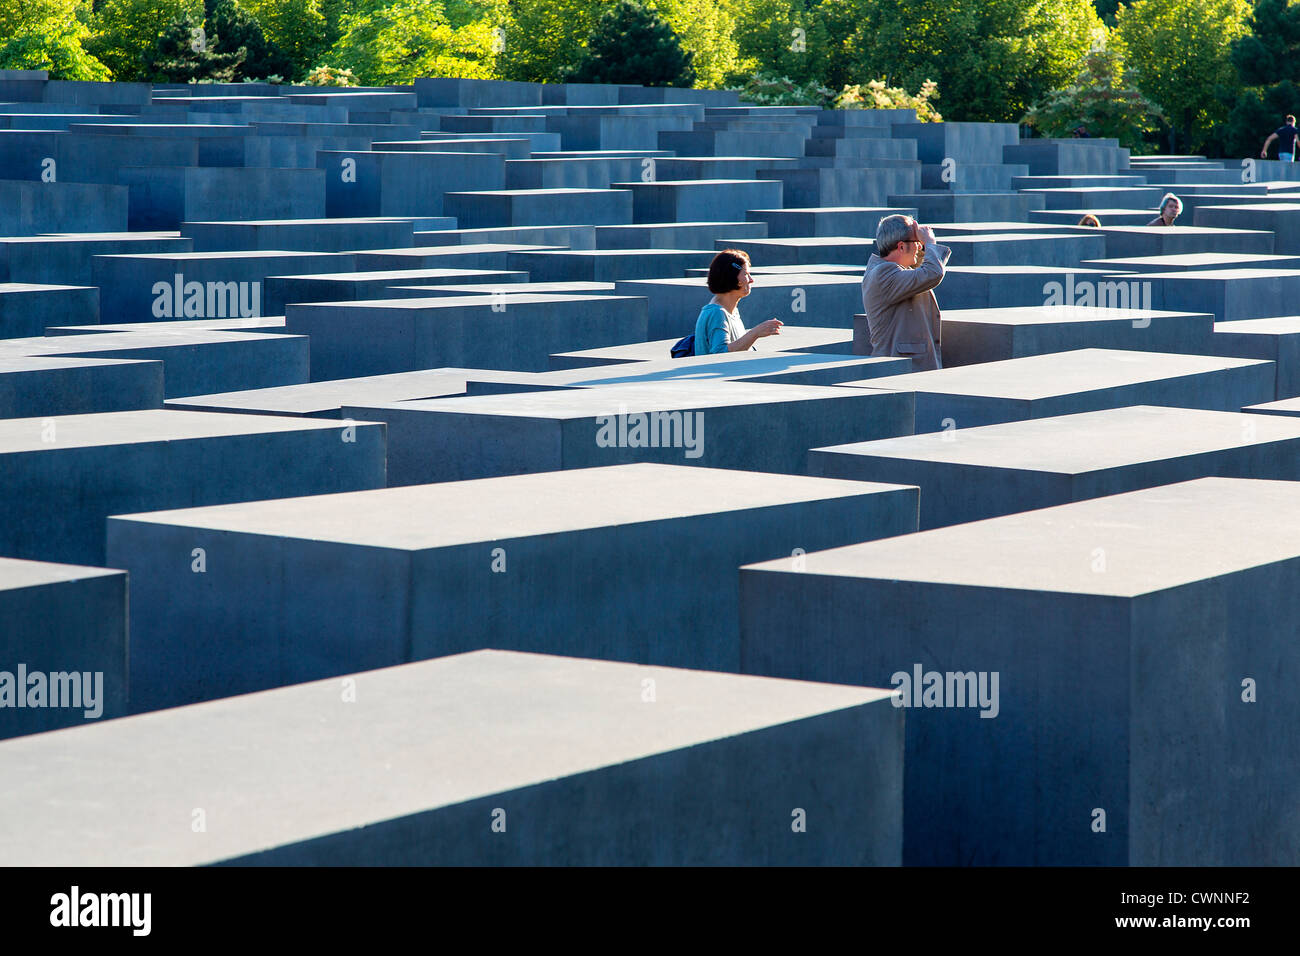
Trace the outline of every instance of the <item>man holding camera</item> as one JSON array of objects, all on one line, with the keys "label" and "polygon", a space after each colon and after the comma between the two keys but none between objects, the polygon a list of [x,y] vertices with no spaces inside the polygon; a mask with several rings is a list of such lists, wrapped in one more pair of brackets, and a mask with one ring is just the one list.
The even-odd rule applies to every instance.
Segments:
[{"label": "man holding camera", "polygon": [[881,220],[878,226],[874,252],[868,262],[862,285],[863,302],[870,332],[870,355],[909,357],[914,371],[942,368],[940,312],[933,290],[942,281],[951,249],[936,243],[932,229],[921,226],[908,216],[891,215]]}]

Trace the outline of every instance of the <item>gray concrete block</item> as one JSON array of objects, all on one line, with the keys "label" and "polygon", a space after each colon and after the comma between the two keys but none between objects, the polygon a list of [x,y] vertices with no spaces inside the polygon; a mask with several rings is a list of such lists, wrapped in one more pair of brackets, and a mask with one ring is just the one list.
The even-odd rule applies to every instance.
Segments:
[{"label": "gray concrete block", "polygon": [[513,139],[501,137],[484,138],[456,137],[438,137],[412,140],[375,141],[372,146],[376,151],[467,152],[497,153],[503,155],[507,162],[506,170],[508,174],[510,161],[529,159],[533,142],[526,138]]},{"label": "gray concrete block", "polygon": [[[778,865],[787,864],[898,865],[902,842],[902,719],[883,692],[583,660],[487,651],[353,676],[358,702],[340,706],[337,679],[41,739],[9,742],[0,752],[0,768],[17,784],[5,793],[3,840],[15,865],[199,865],[219,862],[268,865]],[[204,794],[211,840],[180,840],[158,821],[197,792]],[[67,808],[64,797],[98,780],[95,809]],[[330,784],[340,760],[357,769],[349,788]],[[792,835],[791,813],[796,806],[818,824]],[[640,689],[647,680],[662,690],[653,707],[641,703]],[[250,733],[262,741],[252,762],[243,742]],[[453,734],[428,734],[428,722],[463,729]]]},{"label": "gray concrete block", "polygon": [[1240,413],[1151,406],[1133,406],[810,450],[809,470],[825,477],[915,485],[921,487],[921,529],[941,527],[1210,476],[1300,480],[1300,421],[1273,419],[1260,421]]},{"label": "gray concrete block", "polygon": [[79,358],[48,358],[0,354],[0,419],[159,408],[164,398],[163,365],[158,361],[103,360]]},{"label": "gray concrete block", "polygon": [[561,250],[508,253],[507,268],[527,272],[531,280],[539,282],[613,282],[619,280],[673,277],[680,276],[686,268],[704,266],[712,259],[713,253],[706,249],[692,250],[645,248],[647,249]]},{"label": "gray concrete block", "polygon": [[890,125],[892,136],[897,139],[911,139],[917,142],[918,156],[923,162],[938,164],[949,158],[957,163],[1021,162],[1013,159],[1004,159],[1001,151],[1006,146],[1014,146],[1018,141],[1018,130],[1015,124],[1005,123],[951,122],[937,123],[903,122]]},{"label": "gray concrete block", "polygon": [[540,189],[461,192],[447,192],[444,205],[447,213],[456,217],[459,225],[468,228],[479,228],[554,224],[558,222],[591,225],[625,224],[633,221],[632,194],[626,188],[612,189]]},{"label": "gray concrete block", "polygon": [[874,239],[844,236],[816,236],[818,237],[753,239],[742,240],[732,237],[719,238],[714,244],[717,250],[739,246],[765,266],[782,265],[844,264],[864,268],[874,249]]},{"label": "gray concrete block", "polygon": [[1262,230],[1272,232],[1274,237],[1272,252],[1283,253],[1300,253],[1300,204],[1283,200],[1275,203],[1256,203],[1245,205],[1200,206],[1193,213],[1194,226],[1225,229]]},{"label": "gray concrete block", "polygon": [[[0,421],[0,467],[6,476],[0,494],[0,553],[15,557],[93,565],[104,565],[104,519],[111,514],[263,499],[279,495],[320,494],[384,486],[384,431],[381,425],[356,422],[349,434],[336,423],[303,419],[154,409],[150,410]],[[176,560],[187,565],[199,556],[187,552]]]},{"label": "gray concrete block", "polygon": [[868,380],[837,387],[871,389],[909,389],[915,392],[916,409],[915,432],[919,434],[1141,404],[1233,411],[1270,399],[1274,390],[1274,366],[1269,362],[1205,356],[1091,348]]},{"label": "gray concrete block", "polygon": [[[131,574],[131,707],[136,712],[240,693],[483,648],[582,655],[638,663],[737,671],[740,661],[735,568],[748,561],[907,532],[916,524],[916,488],[650,464],[609,467],[119,516],[109,522],[110,560]],[[206,575],[192,575],[187,556],[196,547],[208,554]],[[482,588],[493,588],[493,612],[484,615]],[[618,588],[592,590],[592,579],[617,579]],[[258,609],[281,608],[276,620]],[[184,544],[186,561],[170,557]]]},{"label": "gray concrete block", "polygon": [[921,187],[921,163],[910,160],[877,160],[866,170],[856,166],[845,168],[835,167],[788,169],[763,167],[758,172],[759,178],[779,181],[783,187],[782,202],[794,208],[819,207],[879,207],[893,204],[892,196],[916,192]]},{"label": "gray concrete block", "polygon": [[449,218],[448,226],[441,228],[415,232],[415,246],[426,247],[479,244],[527,245],[581,249],[596,249],[594,226],[588,225],[529,226],[464,229],[457,229],[455,219]]},{"label": "gray concrete block", "polygon": [[341,379],[276,387],[197,395],[167,401],[166,408],[219,412],[300,416],[334,419],[342,418],[341,407],[464,395],[468,381],[485,382],[497,376],[512,380],[521,374],[484,369],[438,368],[386,375]]},{"label": "gray concrete block", "polygon": [[243,218],[278,219],[303,219],[320,218],[326,216],[326,177],[321,170],[286,168],[249,168],[134,166],[123,166],[119,174],[121,183],[129,187],[129,222],[131,230],[176,229],[184,222],[237,220]]},{"label": "gray concrete block", "polygon": [[362,152],[318,151],[317,166],[324,176],[325,214],[331,217],[417,216],[457,215],[446,208],[445,194],[454,190],[494,189],[504,185],[504,158],[500,154],[455,152],[442,153],[401,151],[387,152]]},{"label": "gray concrete block", "polygon": [[1105,256],[1109,258],[1204,253],[1218,254],[1229,253],[1271,254],[1275,251],[1272,237],[1268,231],[1190,226],[1158,227],[1109,225],[1104,223],[1099,231],[1105,237],[1106,247]]},{"label": "gray concrete block", "polygon": [[919,219],[926,223],[971,221],[981,219],[1015,221],[1027,221],[1033,210],[1042,208],[1044,199],[1027,192],[981,193],[958,193],[946,190],[888,195],[887,205],[915,208]]},{"label": "gray concrete block", "polygon": [[636,156],[596,157],[562,157],[539,159],[525,157],[506,162],[504,186],[509,189],[573,188],[594,189],[607,189],[615,182],[624,182],[641,176],[646,168],[645,158]]},{"label": "gray concrete block", "polygon": [[159,319],[251,317],[267,313],[262,300],[262,284],[269,275],[300,273],[332,273],[352,264],[351,257],[340,254],[257,250],[213,253],[125,254],[94,256],[91,274],[101,293],[100,320],[111,323],[136,322]]},{"label": "gray concrete block", "polygon": [[22,356],[152,360],[163,361],[164,394],[167,398],[220,391],[288,385],[309,381],[308,339],[303,336],[220,330],[158,331],[151,330],[97,334],[60,335],[0,341],[0,352],[12,357]]},{"label": "gray concrete block", "polygon": [[1075,187],[1020,190],[1021,195],[1037,197],[1043,199],[1043,208],[1052,209],[1135,208],[1149,208],[1153,219],[1158,213],[1158,205],[1163,192],[1158,188],[1149,186],[1093,186],[1089,187]]},{"label": "gray concrete block", "polygon": [[[949,865],[1291,865],[1300,860],[1300,839],[1286,820],[1300,795],[1294,761],[1278,758],[1300,718],[1300,705],[1286,694],[1266,707],[1243,701],[1245,677],[1286,687],[1300,678],[1300,659],[1290,629],[1277,627],[1300,613],[1300,561],[1292,528],[1300,515],[1297,483],[1208,478],[807,555],[796,572],[786,560],[741,569],[743,669],[749,673],[903,687],[918,671],[938,673],[938,695],[931,677],[924,705],[907,710],[904,863]],[[998,674],[997,711],[955,698],[966,683],[945,674],[971,674],[988,692]],[[909,687],[909,702],[922,705],[921,689]],[[1106,813],[1106,832],[1091,825]]]},{"label": "gray concrete block", "polygon": [[[653,341],[598,349],[589,349],[550,355],[551,370],[616,366],[636,362],[655,361],[668,355],[677,339],[662,339]],[[852,353],[853,335],[845,330],[784,325],[778,335],[765,338],[757,344],[756,352],[800,352],[844,355]]]},{"label": "gray concrete block", "polygon": [[126,712],[127,643],[127,575],[122,571],[0,558],[0,615],[5,621],[0,651],[0,740],[119,717]]},{"label": "gray concrete block", "polygon": [[778,207],[782,205],[782,186],[779,181],[769,180],[696,180],[619,183],[616,188],[629,191],[633,202],[633,213],[630,222],[643,223],[661,223],[744,220],[748,209]]},{"label": "gray concrete block", "polygon": [[1002,162],[1026,164],[1031,176],[1068,175],[1072,176],[1111,175],[1129,172],[1128,149],[1118,148],[1115,140],[1051,139],[1030,139],[1002,147]]},{"label": "gray concrete block", "polygon": [[487,242],[456,245],[360,251],[352,255],[357,269],[367,271],[390,270],[442,269],[505,270],[507,253],[517,251],[531,251],[548,247],[524,243]]},{"label": "gray concrete block", "polygon": [[890,215],[904,215],[916,218],[917,209],[909,207],[841,207],[837,208],[797,208],[749,210],[746,217],[753,221],[766,223],[769,237],[776,238],[826,236],[854,236],[874,239],[880,220]]},{"label": "gray concrete block", "polygon": [[264,282],[265,312],[282,314],[289,303],[356,301],[390,298],[402,294],[394,291],[397,287],[421,285],[425,283],[455,283],[465,285],[486,285],[488,289],[523,283],[528,277],[525,272],[518,271],[441,268],[428,269],[364,271],[288,276],[268,276]]},{"label": "gray concrete block", "polygon": [[1080,265],[1084,259],[1098,258],[1106,252],[1106,240],[1100,235],[1080,233],[984,233],[980,234],[943,236],[940,241],[951,250],[948,266],[1025,265],[1057,266],[1066,268]]},{"label": "gray concrete block", "polygon": [[[913,396],[901,391],[717,381],[595,386],[586,388],[344,407],[344,417],[388,423],[389,485],[456,480],[647,461],[792,474],[805,472],[808,447],[912,433]],[[671,431],[648,434],[651,421]],[[824,440],[827,435],[847,437]]]},{"label": "gray concrete block", "polygon": [[1153,300],[1157,307],[1176,310],[1199,310],[1212,312],[1220,322],[1295,314],[1297,298],[1300,294],[1300,271],[1280,268],[1262,269],[1229,269],[1141,274],[1142,281],[1153,287]]},{"label": "gray concrete block", "polygon": [[498,106],[540,105],[542,85],[519,82],[450,78],[419,78],[413,84],[418,107],[468,107],[472,108]]},{"label": "gray concrete block", "polygon": [[1120,225],[1129,226],[1145,226],[1156,214],[1150,210],[1116,209],[1040,209],[1029,210],[1028,216],[1030,223],[1037,223],[1074,226],[1086,215],[1095,215],[1104,227]]},{"label": "gray concrete block", "polygon": [[50,235],[0,239],[0,281],[64,285],[90,285],[93,281],[92,259],[96,255],[106,254],[192,251],[192,241],[172,233],[121,233]]},{"label": "gray concrete block", "polygon": [[286,308],[286,331],[311,336],[312,381],[394,373],[447,366],[508,369],[518,371],[545,371],[549,354],[582,346],[616,345],[646,340],[647,315],[644,300],[620,296],[530,295],[387,299],[352,303],[289,304]]},{"label": "gray concrete block", "polygon": [[126,168],[141,166],[189,167],[198,164],[198,149],[196,141],[183,139],[117,135],[92,135],[48,132],[0,131],[0,178],[42,182],[53,173],[57,182],[72,183],[128,184],[122,176]]},{"label": "gray concrete block", "polygon": [[64,321],[73,321],[91,324],[99,322],[99,289],[92,287],[0,282],[0,348],[4,348],[3,340],[44,335],[46,328]]},{"label": "gray concrete block", "polygon": [[1084,260],[1082,266],[1119,272],[1138,273],[1146,272],[1157,273],[1183,271],[1200,271],[1230,269],[1264,269],[1268,268],[1295,269],[1300,268],[1300,256],[1275,255],[1264,253],[1205,253],[1179,254]]},{"label": "gray concrete block", "polygon": [[936,293],[940,306],[946,309],[974,309],[1058,305],[1072,305],[1082,307],[1134,307],[1134,296],[1141,298],[1142,308],[1160,307],[1154,297],[1150,303],[1146,298],[1153,295],[1151,283],[1130,285],[1133,277],[1125,274],[1091,269],[1028,265],[949,266]]},{"label": "gray concrete block", "polygon": [[873,358],[848,354],[807,354],[790,351],[748,352],[696,355],[678,359],[667,357],[665,348],[652,358],[629,365],[569,368],[540,373],[493,373],[482,382],[470,375],[466,390],[469,395],[504,394],[557,389],[598,387],[608,385],[636,385],[673,382],[732,381],[789,385],[826,386],[873,377],[894,376],[911,371],[910,359],[886,357]]},{"label": "gray concrete block", "polygon": [[400,218],[335,218],[327,219],[289,221],[275,220],[252,220],[240,222],[185,222],[180,227],[181,234],[193,240],[194,251],[269,250],[339,252],[362,249],[395,248],[414,244],[412,220]]},{"label": "gray concrete block", "polygon": [[1275,363],[1276,375],[1276,387],[1275,398],[1279,400],[1300,396],[1300,316],[1286,316],[1282,317],[1219,322],[1214,325],[1214,333],[1205,351],[1210,354],[1271,361]]},{"label": "gray concrete block", "polygon": [[[1057,305],[1018,308],[946,310],[941,316],[943,364],[947,368],[1088,348],[1100,348],[1200,354],[1209,352],[1214,326],[1213,316],[1207,313],[1187,313],[1112,306],[1099,308]],[[871,341],[865,315],[855,317],[855,349],[866,355]]]},{"label": "gray concrete block", "polygon": [[708,249],[721,237],[749,240],[767,237],[767,226],[762,222],[707,223],[682,222],[600,226],[594,228],[594,249]]},{"label": "gray concrete block", "polygon": [[[853,315],[861,310],[861,276],[853,266],[841,267],[852,271],[844,273],[801,271],[782,272],[779,266],[763,271],[761,262],[755,265],[755,284],[738,309],[747,328],[773,317],[799,325],[846,329],[852,328]],[[644,297],[648,300],[649,318],[648,334],[642,340],[678,337],[693,333],[700,310],[711,298],[702,275],[688,278],[618,281],[615,286],[619,294]]]},{"label": "gray concrete block", "polygon": [[91,183],[67,182],[35,182],[20,180],[0,180],[0,237],[34,236],[50,232],[110,232],[126,230],[128,221],[128,190],[125,186]]}]

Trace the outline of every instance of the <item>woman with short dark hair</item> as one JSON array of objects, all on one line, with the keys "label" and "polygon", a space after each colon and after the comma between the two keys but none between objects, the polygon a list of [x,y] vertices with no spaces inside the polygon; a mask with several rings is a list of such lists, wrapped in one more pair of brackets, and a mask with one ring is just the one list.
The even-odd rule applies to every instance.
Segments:
[{"label": "woman with short dark hair", "polygon": [[695,328],[695,354],[700,355],[749,350],[759,338],[779,333],[782,321],[772,318],[747,331],[741,322],[738,309],[739,300],[749,294],[753,281],[749,271],[750,259],[744,251],[728,249],[716,254],[710,265],[707,278],[708,289],[714,293],[713,298],[701,310]]}]

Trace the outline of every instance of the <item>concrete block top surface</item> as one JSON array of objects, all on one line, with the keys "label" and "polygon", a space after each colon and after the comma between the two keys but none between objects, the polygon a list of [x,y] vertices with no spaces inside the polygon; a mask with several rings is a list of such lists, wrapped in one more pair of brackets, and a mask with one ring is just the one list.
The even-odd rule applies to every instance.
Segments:
[{"label": "concrete block top surface", "polygon": [[907,369],[896,357],[871,357],[848,354],[841,355],[782,351],[763,353],[742,352],[691,356],[679,359],[666,358],[613,367],[570,369],[535,374],[523,373],[521,380],[542,385],[575,386],[596,386],[654,382],[707,381],[711,379],[750,377],[845,367],[860,368],[895,365]]},{"label": "concrete block top surface", "polygon": [[1277,280],[1285,278],[1300,278],[1300,270],[1276,268],[1237,268],[1196,271],[1143,273],[1137,276],[1144,280],[1164,279],[1191,280],[1203,282],[1224,282],[1232,280],[1261,279]]},{"label": "concrete block top surface", "polygon": [[[760,342],[757,350],[759,354],[776,350],[791,350],[842,345],[845,355],[852,352],[852,330],[784,325],[778,336]],[[658,360],[669,354],[669,350],[678,339],[667,339],[655,341],[556,354],[556,358],[603,360],[622,363]]]},{"label": "concrete block top surface", "polygon": [[208,406],[218,409],[241,409],[302,415],[334,410],[345,404],[354,405],[376,402],[381,403],[464,394],[466,380],[489,380],[494,371],[450,367],[347,379],[341,379],[179,398],[166,402],[170,406],[190,409]]},{"label": "concrete block top surface", "polygon": [[[838,399],[856,394],[838,386],[810,386],[709,380],[705,381],[676,381],[641,384],[608,385],[577,389],[437,399],[429,402],[411,401],[387,407],[402,410],[423,410],[452,413],[562,420],[570,420],[622,414],[626,411],[642,412],[716,408]],[[879,392],[890,391],[884,387],[873,390]],[[870,383],[885,379],[870,379]]]},{"label": "concrete block top surface", "polygon": [[410,551],[416,551],[702,515],[896,491],[908,486],[649,463],[639,463],[370,490],[116,516],[115,519]]},{"label": "concrete block top surface", "polygon": [[1209,318],[1209,313],[1191,313],[1157,310],[1114,308],[1105,308],[1065,305],[943,310],[941,322],[957,322],[993,325],[1052,325],[1075,322],[1100,321],[1135,322],[1140,325],[1145,319],[1178,316]]},{"label": "concrete block top surface", "polygon": [[1300,334],[1300,315],[1216,322],[1213,329],[1217,333],[1268,335],[1291,335]]},{"label": "concrete block top surface", "polygon": [[1189,376],[1240,367],[1265,364],[1261,361],[1210,356],[1103,349],[1080,349],[937,370],[917,372],[847,383],[839,387],[891,389],[955,395],[969,395],[1016,400],[1033,400],[1123,386],[1161,379]]},{"label": "concrete block top surface", "polygon": [[[885,699],[891,692],[865,688],[488,650],[356,674],[357,700],[341,704],[338,678],[0,742],[0,770],[8,783],[0,797],[0,841],[6,865],[194,865],[231,858],[502,793]],[[201,793],[211,822],[205,835],[184,839],[160,823],[193,802]],[[653,708],[640,701],[645,677],[662,689]]]},{"label": "concrete block top surface", "polygon": [[1255,419],[1239,413],[1156,406],[1132,406],[1098,411],[835,446],[816,450],[840,454],[907,459],[1001,469],[1079,475],[1128,465],[1274,442],[1300,440],[1300,421]]},{"label": "concrete block top surface", "polygon": [[71,582],[84,579],[125,575],[124,571],[109,569],[0,557],[0,591],[12,591],[52,584]]},{"label": "concrete block top surface", "polygon": [[[310,303],[309,306],[327,306],[361,310],[428,311],[444,311],[467,308],[500,310],[493,302],[494,296],[486,293],[460,296],[439,296],[424,298],[407,298],[364,300],[352,300]],[[613,308],[617,303],[637,298],[633,296],[604,295],[599,297],[590,295],[521,293],[506,295],[512,305],[543,304],[588,303],[595,299]],[[502,293],[508,293],[508,287],[502,286]],[[485,291],[492,288],[485,285]]]},{"label": "concrete block top surface", "polygon": [[[748,565],[758,570],[1004,590],[1083,594],[1130,598],[1300,557],[1300,483],[1249,479],[1206,478],[806,554],[803,571],[791,572],[788,558]],[[1100,547],[1106,555],[1105,572],[1094,571],[1094,552]]]},{"label": "concrete block top surface", "polygon": [[[0,419],[0,455],[33,452],[57,452],[70,449],[142,443],[196,440],[243,435],[340,429],[339,423],[325,420],[183,411],[167,409],[142,410],[58,416],[50,418]],[[53,442],[44,440],[43,429],[52,422],[58,439]]]},{"label": "concrete block top surface", "polygon": [[1292,268],[1300,268],[1300,256],[1260,253],[1203,252],[1195,253],[1087,260],[1086,266],[1127,271],[1144,267],[1164,266],[1173,271],[1184,269],[1207,269],[1213,266],[1228,268],[1266,263]]}]

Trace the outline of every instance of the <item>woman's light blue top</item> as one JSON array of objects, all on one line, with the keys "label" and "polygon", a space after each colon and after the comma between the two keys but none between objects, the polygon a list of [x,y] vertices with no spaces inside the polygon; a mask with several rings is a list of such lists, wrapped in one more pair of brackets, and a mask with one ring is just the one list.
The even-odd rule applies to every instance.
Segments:
[{"label": "woman's light blue top", "polygon": [[728,351],[728,345],[744,335],[746,330],[740,319],[738,307],[735,311],[728,313],[717,303],[708,303],[701,310],[695,328],[695,355],[724,353]]}]

